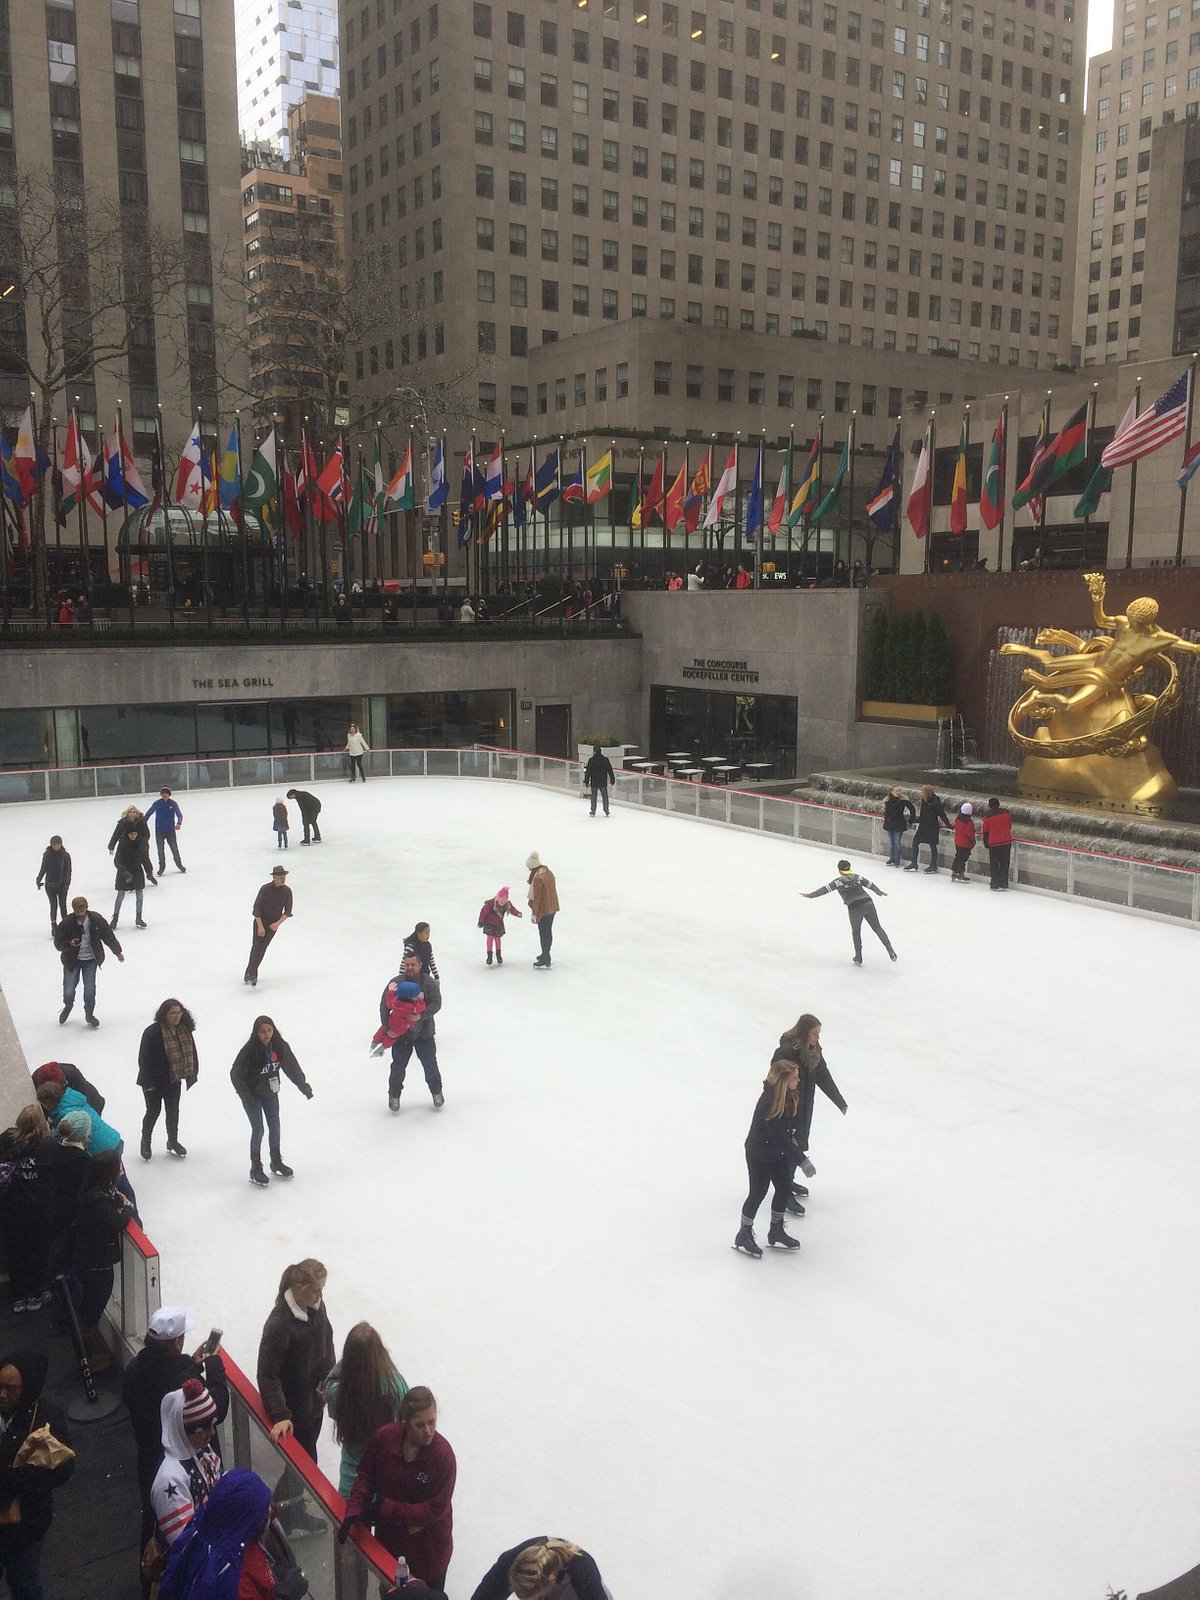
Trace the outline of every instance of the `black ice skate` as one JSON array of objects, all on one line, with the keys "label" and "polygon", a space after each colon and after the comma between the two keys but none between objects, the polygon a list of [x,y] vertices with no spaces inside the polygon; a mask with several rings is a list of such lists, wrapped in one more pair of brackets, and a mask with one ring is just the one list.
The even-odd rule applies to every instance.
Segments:
[{"label": "black ice skate", "polygon": [[733,1248],[755,1258],[761,1258],[763,1253],[756,1241],[752,1227],[743,1225],[740,1229],[734,1242]]},{"label": "black ice skate", "polygon": [[801,1248],[800,1241],[792,1237],[786,1232],[782,1221],[772,1221],[768,1236],[768,1244],[772,1247],[780,1247],[789,1250]]}]

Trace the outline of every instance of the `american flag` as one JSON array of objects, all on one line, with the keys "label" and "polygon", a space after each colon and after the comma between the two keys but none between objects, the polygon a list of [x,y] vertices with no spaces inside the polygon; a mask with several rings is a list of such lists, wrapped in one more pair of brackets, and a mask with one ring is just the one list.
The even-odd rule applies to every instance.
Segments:
[{"label": "american flag", "polygon": [[1168,441],[1184,433],[1187,419],[1190,373],[1190,368],[1150,407],[1143,411],[1127,426],[1121,428],[1102,453],[1101,465],[1110,469],[1130,464],[1155,451]]}]

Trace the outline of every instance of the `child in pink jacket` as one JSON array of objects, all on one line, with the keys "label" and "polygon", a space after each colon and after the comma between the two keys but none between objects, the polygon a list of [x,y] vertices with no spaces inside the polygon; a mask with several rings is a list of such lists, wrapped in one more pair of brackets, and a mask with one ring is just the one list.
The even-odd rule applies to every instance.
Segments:
[{"label": "child in pink jacket", "polygon": [[509,890],[506,885],[491,899],[485,902],[479,915],[478,926],[486,933],[486,965],[493,965],[493,956],[497,965],[503,965],[501,949],[505,929],[504,916],[515,916],[522,919],[523,913],[510,902]]},{"label": "child in pink jacket", "polygon": [[411,981],[393,982],[385,989],[385,1002],[388,1013],[388,1021],[377,1030],[373,1037],[371,1055],[380,1056],[401,1037],[423,1016],[426,1008],[420,985]]}]

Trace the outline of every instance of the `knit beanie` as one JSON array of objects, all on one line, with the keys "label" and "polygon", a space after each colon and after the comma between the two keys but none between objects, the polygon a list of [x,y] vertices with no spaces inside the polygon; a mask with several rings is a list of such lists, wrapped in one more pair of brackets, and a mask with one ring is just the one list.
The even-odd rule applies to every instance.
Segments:
[{"label": "knit beanie", "polygon": [[66,1113],[57,1120],[55,1131],[61,1139],[86,1147],[90,1140],[92,1124],[88,1113],[80,1108]]},{"label": "knit beanie", "polygon": [[962,814],[969,817],[973,814],[973,804],[970,802],[964,802],[960,808],[961,815]]},{"label": "knit beanie", "polygon": [[182,1416],[183,1427],[186,1432],[197,1431],[209,1424],[215,1419],[217,1408],[207,1388],[199,1378],[188,1378],[182,1386],[184,1401]]},{"label": "knit beanie", "polygon": [[542,866],[539,853],[533,850],[527,859],[526,864],[526,868],[530,871],[534,871]]},{"label": "knit beanie", "polygon": [[66,1085],[65,1074],[57,1063],[51,1062],[41,1065],[32,1075],[32,1081],[37,1089],[48,1083]]},{"label": "knit beanie", "polygon": [[506,886],[500,889],[494,898],[497,903],[503,903],[507,901],[509,897],[509,888]]}]

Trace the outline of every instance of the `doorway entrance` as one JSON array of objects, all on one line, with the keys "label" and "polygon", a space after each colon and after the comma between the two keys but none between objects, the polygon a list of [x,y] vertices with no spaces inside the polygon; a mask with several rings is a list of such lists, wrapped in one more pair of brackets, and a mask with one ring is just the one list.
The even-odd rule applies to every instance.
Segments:
[{"label": "doorway entrance", "polygon": [[535,753],[553,757],[570,758],[570,704],[565,704],[537,705],[535,716]]}]

